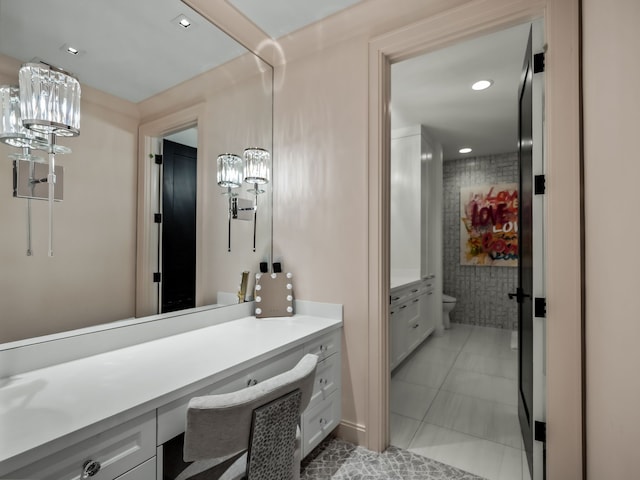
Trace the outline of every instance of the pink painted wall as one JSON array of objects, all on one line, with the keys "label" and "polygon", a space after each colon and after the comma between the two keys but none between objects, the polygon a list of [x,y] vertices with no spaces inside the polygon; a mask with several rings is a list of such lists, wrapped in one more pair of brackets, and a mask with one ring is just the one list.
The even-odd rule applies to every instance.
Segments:
[{"label": "pink painted wall", "polygon": [[[87,87],[83,87],[81,132],[79,138],[61,139],[60,143],[71,148],[72,154],[56,156],[56,164],[65,166],[64,201],[54,204],[54,258],[47,257],[48,221],[46,201],[33,201],[32,238],[34,256],[26,257],[26,200],[12,197],[12,163],[6,156],[16,150],[0,144],[0,259],[0,343],[78,328],[133,316],[135,303],[136,205],[136,173],[138,114],[135,105]],[[0,55],[0,83],[16,83],[20,62]]]},{"label": "pink painted wall", "polygon": [[366,334],[368,328],[367,305],[367,162],[367,89],[368,73],[366,40],[360,38],[320,52],[307,58],[277,68],[275,81],[274,128],[274,259],[281,258],[286,269],[294,274],[296,298],[344,304],[345,321],[344,334],[348,347],[343,352],[343,418],[354,424],[365,424],[368,344]]},{"label": "pink painted wall", "polygon": [[585,163],[586,247],[587,470],[589,479],[610,479],[637,478],[640,471],[638,448],[640,433],[640,383],[638,371],[640,364],[640,298],[638,294],[640,269],[638,246],[640,235],[637,194],[640,177],[640,162],[635,146],[640,130],[639,110],[640,106],[640,57],[637,50],[640,43],[640,3],[636,0],[618,0],[611,2],[596,0],[583,0],[584,159]]}]

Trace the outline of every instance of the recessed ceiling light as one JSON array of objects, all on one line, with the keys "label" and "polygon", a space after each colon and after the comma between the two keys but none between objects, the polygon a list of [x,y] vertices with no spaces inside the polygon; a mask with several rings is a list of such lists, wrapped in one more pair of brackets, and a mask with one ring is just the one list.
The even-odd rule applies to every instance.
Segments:
[{"label": "recessed ceiling light", "polygon": [[189,28],[189,27],[193,26],[193,24],[191,20],[187,17],[182,14],[172,20],[171,22],[185,29]]},{"label": "recessed ceiling light", "polygon": [[76,56],[79,56],[85,53],[85,52],[76,47],[69,44],[65,44],[60,47],[60,51],[61,50],[68,54]]},{"label": "recessed ceiling light", "polygon": [[470,153],[472,150],[472,149],[468,147],[464,147],[459,150],[459,153],[466,154],[466,153]]},{"label": "recessed ceiling light", "polygon": [[484,90],[488,88],[493,84],[493,80],[481,80],[474,83],[471,88],[477,91]]}]

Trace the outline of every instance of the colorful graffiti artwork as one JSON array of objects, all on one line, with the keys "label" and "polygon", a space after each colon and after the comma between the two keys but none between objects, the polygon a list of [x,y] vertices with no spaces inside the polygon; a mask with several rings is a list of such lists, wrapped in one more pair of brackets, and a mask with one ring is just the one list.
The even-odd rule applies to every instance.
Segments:
[{"label": "colorful graffiti artwork", "polygon": [[518,266],[518,184],[499,184],[495,185],[468,187],[461,187],[461,233],[460,240],[461,254],[460,259],[461,265],[496,266]]}]

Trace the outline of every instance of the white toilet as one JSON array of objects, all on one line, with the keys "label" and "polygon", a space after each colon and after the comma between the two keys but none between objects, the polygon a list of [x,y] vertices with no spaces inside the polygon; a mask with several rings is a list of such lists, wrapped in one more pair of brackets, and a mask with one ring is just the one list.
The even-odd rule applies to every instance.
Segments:
[{"label": "white toilet", "polygon": [[443,293],[443,325],[445,329],[450,328],[450,313],[456,305],[456,298],[450,296]]}]

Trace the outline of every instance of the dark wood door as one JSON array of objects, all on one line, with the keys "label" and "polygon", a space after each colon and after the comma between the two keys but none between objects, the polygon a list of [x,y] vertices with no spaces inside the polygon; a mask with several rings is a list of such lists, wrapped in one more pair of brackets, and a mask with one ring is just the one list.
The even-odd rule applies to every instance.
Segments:
[{"label": "dark wood door", "polygon": [[163,142],[162,209],[162,243],[161,254],[162,270],[161,293],[161,313],[195,307],[196,265],[196,213],[197,149],[166,140]]},{"label": "dark wood door", "polygon": [[516,297],[518,302],[518,407],[519,419],[530,472],[532,471],[533,441],[532,434],[533,422],[533,251],[532,230],[533,170],[532,166],[533,156],[532,105],[533,101],[532,92],[533,75],[532,54],[532,39],[530,31],[519,90],[519,210],[518,230],[519,234],[518,288]]}]

